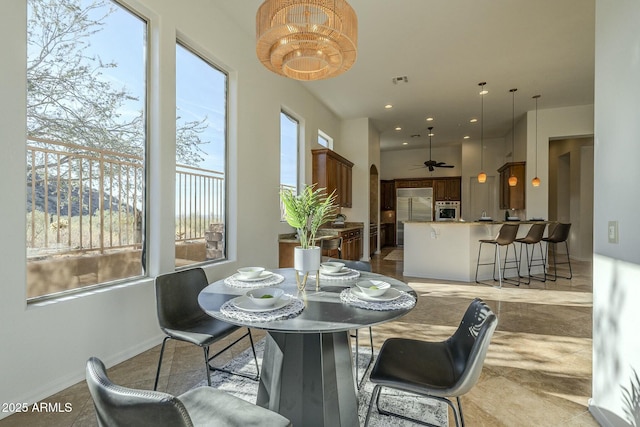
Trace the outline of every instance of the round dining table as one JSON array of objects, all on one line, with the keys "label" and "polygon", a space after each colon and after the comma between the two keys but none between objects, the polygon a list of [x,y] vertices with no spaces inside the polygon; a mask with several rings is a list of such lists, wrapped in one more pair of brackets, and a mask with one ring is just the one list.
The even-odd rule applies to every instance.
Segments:
[{"label": "round dining table", "polygon": [[[294,426],[359,426],[357,398],[349,331],[372,326],[397,319],[407,314],[415,306],[416,294],[412,288],[397,279],[373,273],[353,271],[345,277],[320,275],[319,286],[311,279],[303,292],[297,289],[294,269],[275,269],[271,271],[282,281],[272,287],[282,289],[287,297],[296,302],[301,311],[288,318],[272,320],[230,317],[225,310],[247,292],[249,288],[233,285],[229,278],[216,281],[201,291],[198,298],[199,304],[207,314],[217,319],[240,326],[266,330],[265,345],[256,404],[277,412],[291,420]],[[393,309],[379,309],[363,308],[367,304],[354,304],[345,299],[345,289],[354,287],[357,282],[364,280],[378,280],[389,283],[396,293],[402,294],[405,300],[412,298],[412,303]]]}]

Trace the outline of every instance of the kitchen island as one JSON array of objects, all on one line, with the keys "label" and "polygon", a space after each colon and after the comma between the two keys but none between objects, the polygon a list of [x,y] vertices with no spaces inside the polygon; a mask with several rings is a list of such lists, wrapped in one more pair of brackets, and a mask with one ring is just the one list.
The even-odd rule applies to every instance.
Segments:
[{"label": "kitchen island", "polygon": [[[480,239],[492,239],[496,237],[503,222],[465,222],[461,221],[451,222],[405,222],[404,265],[403,276],[470,282],[475,282],[476,267]],[[490,266],[481,266],[477,276],[481,280],[492,280],[493,274]],[[492,262],[494,254],[494,247],[485,246],[482,252],[481,263]],[[516,221],[520,225],[517,237],[524,237],[533,222],[529,221]],[[532,268],[532,273],[542,274],[542,267]],[[527,275],[526,260],[521,267],[522,274]],[[504,259],[505,248],[501,247],[501,259]],[[520,251],[520,244],[516,243],[516,251]],[[510,250],[509,257],[514,253]]]}]

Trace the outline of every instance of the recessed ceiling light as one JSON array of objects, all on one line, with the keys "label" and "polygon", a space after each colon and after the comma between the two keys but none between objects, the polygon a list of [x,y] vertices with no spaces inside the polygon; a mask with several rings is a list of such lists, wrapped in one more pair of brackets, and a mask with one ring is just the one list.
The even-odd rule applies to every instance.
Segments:
[{"label": "recessed ceiling light", "polygon": [[394,130],[399,131],[403,129],[399,126],[398,126],[394,128],[396,129]]},{"label": "recessed ceiling light", "polygon": [[393,106],[390,104],[388,104],[383,107],[386,109],[391,109]]},{"label": "recessed ceiling light", "polygon": [[402,145],[408,145],[408,142],[403,142]]},{"label": "recessed ceiling light", "polygon": [[432,121],[435,119],[432,117],[428,117],[427,116],[426,121]]},{"label": "recessed ceiling light", "polygon": [[470,139],[470,136],[468,135],[466,135],[462,138],[465,139]]},{"label": "recessed ceiling light", "polygon": [[472,118],[471,120],[470,118],[470,123],[475,123],[479,120],[476,118]]}]

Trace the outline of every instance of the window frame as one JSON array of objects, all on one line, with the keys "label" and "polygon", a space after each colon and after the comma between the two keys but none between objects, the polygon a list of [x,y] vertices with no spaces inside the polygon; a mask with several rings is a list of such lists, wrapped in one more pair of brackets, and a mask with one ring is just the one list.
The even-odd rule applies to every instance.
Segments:
[{"label": "window frame", "polygon": [[[174,254],[174,270],[178,271],[200,266],[204,266],[229,261],[229,241],[230,199],[229,195],[230,183],[230,140],[229,135],[231,92],[230,87],[231,77],[231,73],[222,66],[209,55],[205,53],[206,49],[201,48],[194,42],[185,35],[178,33],[175,40],[175,46],[180,46],[215,70],[221,73],[224,77],[224,108],[225,112],[224,125],[224,185],[223,216],[224,220],[223,225],[223,253],[221,258],[214,259],[197,262],[182,266],[175,266],[176,258]],[[177,111],[177,94],[176,96],[176,113]],[[174,211],[174,219],[178,213]],[[176,58],[176,69],[177,67],[177,56]]]}]

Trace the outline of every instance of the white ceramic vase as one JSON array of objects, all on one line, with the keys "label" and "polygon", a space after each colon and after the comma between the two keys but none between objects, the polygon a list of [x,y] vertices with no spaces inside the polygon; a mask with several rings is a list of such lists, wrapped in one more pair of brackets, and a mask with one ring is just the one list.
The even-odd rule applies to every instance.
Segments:
[{"label": "white ceramic vase", "polygon": [[320,269],[321,257],[321,248],[317,246],[314,246],[308,249],[304,249],[301,247],[294,247],[294,269],[298,272],[303,274],[311,272],[316,272]]}]

